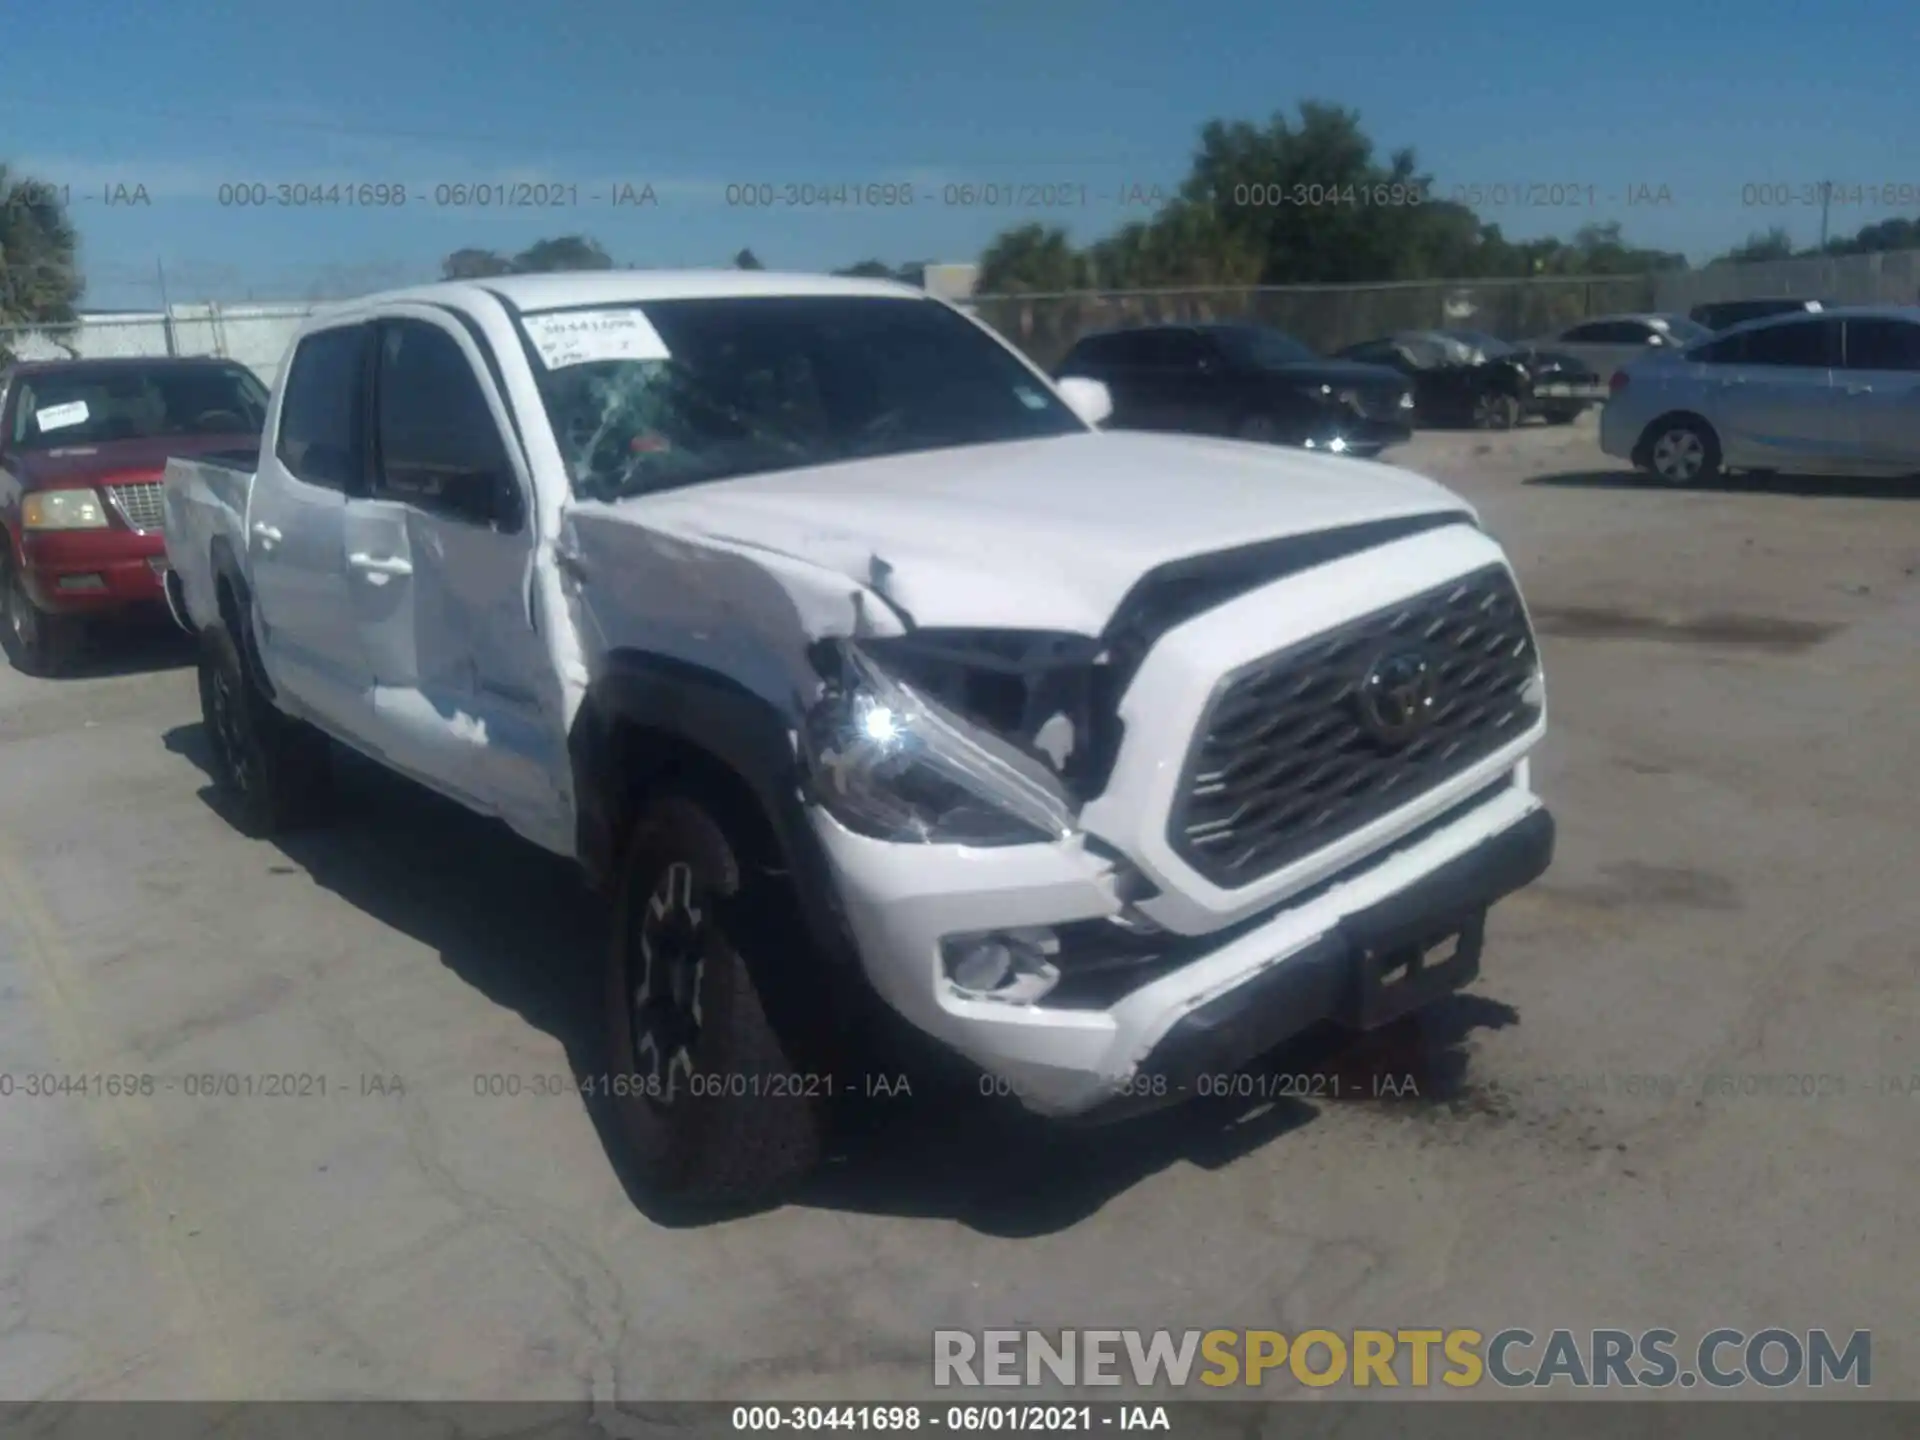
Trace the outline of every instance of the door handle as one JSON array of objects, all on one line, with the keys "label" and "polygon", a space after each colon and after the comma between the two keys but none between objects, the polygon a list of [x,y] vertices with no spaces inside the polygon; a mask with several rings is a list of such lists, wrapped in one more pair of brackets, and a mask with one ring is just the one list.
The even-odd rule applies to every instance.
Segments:
[{"label": "door handle", "polygon": [[283,538],[283,533],[279,528],[263,522],[256,522],[251,528],[251,533],[265,547],[270,547],[279,543]]},{"label": "door handle", "polygon": [[1849,395],[1857,395],[1861,394],[1872,393],[1873,387],[1869,385],[1846,386],[1845,393]]},{"label": "door handle", "polygon": [[413,574],[413,568],[408,560],[400,557],[377,557],[364,552],[354,552],[348,556],[349,564],[356,569],[373,576],[384,578],[391,576],[407,576]]}]

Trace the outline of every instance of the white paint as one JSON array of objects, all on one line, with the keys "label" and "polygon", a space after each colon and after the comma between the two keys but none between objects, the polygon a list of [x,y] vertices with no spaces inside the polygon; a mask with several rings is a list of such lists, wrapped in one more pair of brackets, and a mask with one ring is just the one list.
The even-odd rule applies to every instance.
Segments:
[{"label": "white paint", "polygon": [[[731,272],[700,276],[619,272],[432,286],[340,306],[307,327],[400,314],[443,326],[467,352],[509,445],[528,502],[529,526],[513,535],[429,517],[395,502],[322,503],[266,453],[255,480],[190,461],[168,466],[168,546],[197,623],[212,619],[209,544],[223,534],[246,556],[255,596],[276,608],[255,631],[283,702],[353,746],[563,854],[572,846],[576,805],[564,741],[591,681],[618,648],[683,659],[724,675],[797,721],[819,689],[808,650],[820,637],[900,632],[915,625],[1046,628],[1096,635],[1143,574],[1172,560],[1377,520],[1473,511],[1441,486],[1392,466],[1228,441],[1101,431],[819,466],[603,503],[574,500],[539,394],[539,370],[601,358],[661,358],[653,327],[538,314],[572,304],[589,316],[643,320],[633,306],[662,295],[833,294],[926,297],[889,283]],[[1014,1085],[1037,1110],[1070,1114],[1114,1092],[1180,1014],[1302,949],[1346,914],[1392,895],[1536,809],[1523,758],[1540,732],[1363,831],[1244,890],[1222,893],[1166,852],[1167,795],[1207,693],[1234,666],[1501,557],[1493,540],[1467,525],[1439,528],[1275,581],[1175,628],[1154,645],[1120,705],[1125,737],[1106,793],[1077,816],[1079,831],[1058,843],[990,849],[876,842],[812,813],[865,968],[879,992],[909,1021]],[[1115,862],[1087,848],[1095,836],[1162,886],[1140,909],[1171,929],[1200,936],[1261,912],[1262,925],[1100,1011],[1059,1011],[966,998],[941,975],[938,939],[957,932],[1052,924],[1118,913]],[[1390,848],[1501,765],[1515,769],[1516,786],[1406,850]],[[353,584],[347,554],[407,558],[412,570],[385,585]],[[468,337],[432,305],[462,310],[494,350],[497,382]],[[489,290],[507,293],[537,338],[529,358],[519,321]],[[1368,865],[1330,891],[1314,888],[1335,867]],[[1023,359],[1039,392],[1061,392]]]},{"label": "white paint", "polygon": [[83,399],[47,407],[34,413],[37,427],[42,433],[58,429],[68,428],[85,423],[89,417],[89,407]]},{"label": "white paint", "polygon": [[808,562],[866,586],[876,555],[890,567],[885,590],[921,624],[1039,627],[1097,633],[1142,573],[1175,559],[1356,523],[1440,511],[1470,513],[1459,499],[1428,480],[1391,466],[1240,442],[1121,432],[1087,434],[955,449],[791,470],[620,501],[612,508],[639,525],[695,541],[757,548]]},{"label": "white paint", "polygon": [[542,362],[551,370],[589,362],[614,360],[655,361],[670,359],[666,345],[645,315],[635,307],[588,310],[524,316],[523,324]]}]

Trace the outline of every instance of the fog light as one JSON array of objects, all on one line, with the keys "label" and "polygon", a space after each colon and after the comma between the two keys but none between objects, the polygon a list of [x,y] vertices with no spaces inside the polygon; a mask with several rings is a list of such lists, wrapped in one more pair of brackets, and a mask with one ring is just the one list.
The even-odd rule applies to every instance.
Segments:
[{"label": "fog light", "polygon": [[67,591],[98,592],[106,589],[106,584],[102,576],[95,574],[60,576],[56,582],[56,590]]},{"label": "fog light", "polygon": [[1328,442],[1327,448],[1334,453],[1342,453],[1347,449],[1346,441],[1340,437],[1335,437]]},{"label": "fog light", "polygon": [[1047,995],[1059,982],[1061,973],[1049,957],[1058,952],[1060,942],[1052,930],[1042,927],[947,937],[942,944],[943,960],[949,981],[969,999],[989,999],[1011,1004],[1031,1004]]}]

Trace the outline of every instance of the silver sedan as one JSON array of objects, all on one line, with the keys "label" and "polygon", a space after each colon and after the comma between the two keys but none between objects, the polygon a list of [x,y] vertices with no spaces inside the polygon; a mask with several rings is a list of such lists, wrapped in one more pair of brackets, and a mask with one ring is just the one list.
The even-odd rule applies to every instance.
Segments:
[{"label": "silver sedan", "polygon": [[1920,476],[1920,307],[1860,307],[1750,321],[1678,352],[1645,357],[1616,373],[1600,424],[1601,448],[1672,484],[1706,481],[1723,469],[1815,475]]}]

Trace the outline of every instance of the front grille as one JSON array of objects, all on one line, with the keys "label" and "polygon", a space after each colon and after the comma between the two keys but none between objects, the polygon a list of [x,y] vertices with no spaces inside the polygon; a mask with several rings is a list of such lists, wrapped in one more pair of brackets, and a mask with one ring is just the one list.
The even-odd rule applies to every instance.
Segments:
[{"label": "front grille", "polygon": [[[1408,803],[1526,732],[1540,716],[1540,697],[1526,692],[1537,668],[1533,639],[1510,573],[1496,564],[1244,667],[1222,683],[1201,722],[1171,817],[1169,839],[1175,853],[1211,882],[1226,889],[1247,885]],[[1359,687],[1377,661],[1414,655],[1426,662],[1434,700],[1424,729],[1397,746],[1379,740],[1362,725]]]},{"label": "front grille", "polygon": [[161,531],[164,526],[163,485],[158,480],[110,485],[106,487],[109,499],[132,528],[144,532]]}]

